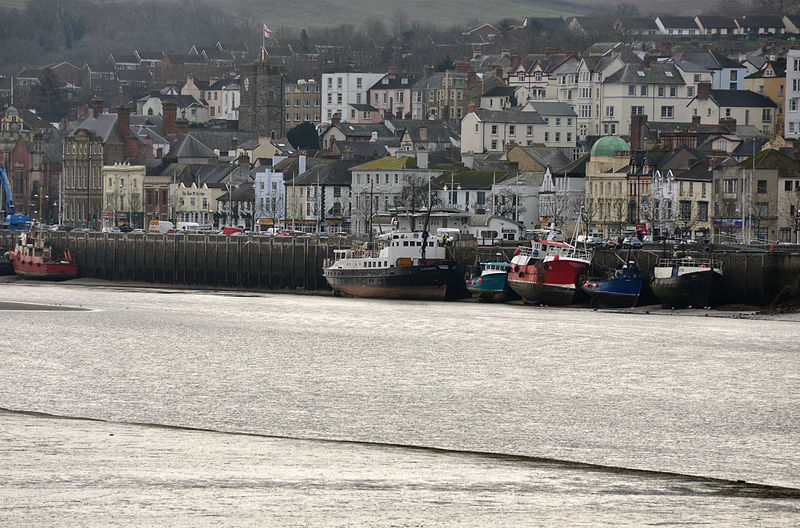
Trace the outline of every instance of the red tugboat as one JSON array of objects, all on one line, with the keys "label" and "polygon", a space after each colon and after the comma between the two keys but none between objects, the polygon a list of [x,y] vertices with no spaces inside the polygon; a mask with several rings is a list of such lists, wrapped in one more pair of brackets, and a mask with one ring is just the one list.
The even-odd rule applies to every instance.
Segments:
[{"label": "red tugboat", "polygon": [[549,238],[545,240],[533,240],[530,247],[519,247],[515,252],[510,264],[508,282],[512,289],[520,295],[526,303],[564,306],[573,303],[579,281],[587,274],[591,261],[589,254],[566,242]]},{"label": "red tugboat", "polygon": [[76,278],[78,274],[78,265],[73,258],[69,249],[65,250],[63,258],[59,259],[53,257],[51,247],[45,245],[44,236],[41,231],[37,231],[32,237],[26,232],[21,233],[15,249],[8,254],[16,274],[25,279],[64,280]]}]

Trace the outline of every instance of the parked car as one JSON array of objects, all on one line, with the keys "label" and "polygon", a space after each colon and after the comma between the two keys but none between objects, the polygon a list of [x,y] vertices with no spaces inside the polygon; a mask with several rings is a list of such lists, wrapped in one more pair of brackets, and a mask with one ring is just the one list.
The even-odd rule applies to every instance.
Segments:
[{"label": "parked car", "polygon": [[68,232],[73,230],[73,226],[61,224],[56,224],[49,227],[50,231],[66,231]]},{"label": "parked car", "polygon": [[114,226],[107,226],[102,229],[103,234],[104,233],[120,233],[122,232],[121,228]]},{"label": "parked car", "polygon": [[633,249],[638,249],[642,248],[643,244],[641,240],[636,237],[626,237],[622,243],[622,247],[626,249],[630,248]]}]

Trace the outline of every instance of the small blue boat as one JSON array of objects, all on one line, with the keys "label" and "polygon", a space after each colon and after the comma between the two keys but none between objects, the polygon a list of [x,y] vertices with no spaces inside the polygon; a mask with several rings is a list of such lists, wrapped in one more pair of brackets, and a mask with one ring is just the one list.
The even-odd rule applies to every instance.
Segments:
[{"label": "small blue boat", "polygon": [[466,281],[466,287],[473,297],[477,297],[481,299],[502,302],[515,295],[508,285],[508,273],[510,265],[506,262],[483,262],[481,265],[481,274],[477,277],[472,277]]},{"label": "small blue boat", "polygon": [[637,304],[644,284],[641,271],[634,263],[630,261],[629,265],[614,270],[610,277],[604,278],[589,277],[581,286],[582,290],[589,295],[593,306],[611,307],[615,308],[632,307]]}]

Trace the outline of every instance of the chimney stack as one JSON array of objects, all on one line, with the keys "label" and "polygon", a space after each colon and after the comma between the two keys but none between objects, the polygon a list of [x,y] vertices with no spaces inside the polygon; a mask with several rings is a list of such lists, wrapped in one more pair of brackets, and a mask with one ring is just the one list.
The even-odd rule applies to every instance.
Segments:
[{"label": "chimney stack", "polygon": [[162,127],[165,134],[176,134],[177,101],[173,99],[162,101],[162,113],[163,123]]},{"label": "chimney stack", "polygon": [[388,70],[388,74],[395,75],[398,73],[398,68],[396,64],[395,63],[391,63],[393,64],[390,64]]},{"label": "chimney stack", "polygon": [[719,124],[727,127],[731,133],[736,132],[737,124],[736,119],[731,117],[727,117],[719,119]]},{"label": "chimney stack", "polygon": [[656,58],[648,53],[643,59],[643,65],[645,68],[649,68]]},{"label": "chimney stack", "polygon": [[121,105],[117,107],[118,123],[117,121],[118,130],[117,128],[118,137],[124,142],[129,135],[131,135],[130,124],[130,108],[125,105]]},{"label": "chimney stack", "polygon": [[435,69],[431,66],[426,65],[426,66],[423,67],[423,72],[425,76],[429,76],[433,74],[434,70]]},{"label": "chimney stack", "polygon": [[231,150],[235,152],[237,148],[238,144],[238,138],[234,136],[231,141]]},{"label": "chimney stack", "polygon": [[340,124],[341,123],[341,119],[339,114],[337,113],[332,116],[331,121],[332,126],[336,126]]},{"label": "chimney stack", "polygon": [[648,116],[644,114],[631,115],[631,127],[630,142],[631,152],[642,151],[644,146],[643,142],[644,129],[648,119]]},{"label": "chimney stack", "polygon": [[104,105],[104,99],[96,97],[92,99],[92,108],[93,118],[97,119],[99,115],[103,113]]},{"label": "chimney stack", "polygon": [[134,135],[129,133],[129,135],[124,138],[124,144],[123,148],[124,156],[130,158],[136,158],[138,155],[138,143],[137,139]]},{"label": "chimney stack", "polygon": [[697,83],[697,99],[705,100],[709,98],[711,93],[711,82],[706,81]]},{"label": "chimney stack", "polygon": [[476,108],[476,105],[474,104],[469,104],[468,107],[468,113],[472,113],[475,112]]},{"label": "chimney stack", "polygon": [[188,134],[188,128],[189,122],[185,119],[180,118],[175,121],[175,132],[177,137],[181,137]]}]

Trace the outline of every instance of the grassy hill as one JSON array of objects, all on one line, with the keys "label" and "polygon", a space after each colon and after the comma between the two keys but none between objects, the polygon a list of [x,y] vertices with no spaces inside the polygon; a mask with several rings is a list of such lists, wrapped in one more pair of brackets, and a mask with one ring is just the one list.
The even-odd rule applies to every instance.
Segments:
[{"label": "grassy hill", "polygon": [[[334,26],[345,23],[358,25],[369,19],[381,18],[389,27],[393,18],[401,11],[410,22],[422,21],[442,26],[462,25],[473,21],[492,22],[505,18],[522,18],[528,16],[550,16],[588,14],[596,9],[583,2],[560,2],[556,0],[476,0],[406,0],[401,3],[391,0],[315,0],[311,2],[287,2],[279,0],[220,0],[208,3],[234,16],[266,21],[271,26],[283,26],[293,28]],[[30,0],[0,0],[0,6],[17,8],[24,7]],[[186,0],[162,0],[166,3],[183,4]],[[122,0],[105,0],[104,3]]]},{"label": "grassy hill", "polygon": [[[391,0],[314,0],[310,2],[286,2],[282,0],[217,0],[208,4],[218,7],[235,16],[266,21],[270,26],[294,28],[334,26],[345,23],[358,25],[369,19],[381,18],[389,27],[393,18],[401,11],[410,22],[422,21],[441,26],[462,25],[477,21],[492,22],[505,18],[521,19],[527,16],[583,15],[612,9],[618,3],[613,0],[577,0],[562,2],[554,0],[406,0],[401,3]],[[714,4],[716,0],[649,0],[635,3],[642,15],[655,12],[669,14],[695,14]],[[0,0],[0,6],[20,8],[27,4],[29,0]],[[163,0],[164,3],[185,4],[187,0]],[[123,0],[99,0],[105,3]]]}]

